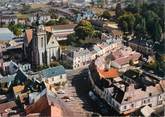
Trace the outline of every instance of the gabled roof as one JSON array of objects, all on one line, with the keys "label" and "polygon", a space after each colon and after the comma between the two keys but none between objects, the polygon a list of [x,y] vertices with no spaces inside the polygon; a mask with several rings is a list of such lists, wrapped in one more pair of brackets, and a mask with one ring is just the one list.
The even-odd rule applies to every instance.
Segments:
[{"label": "gabled roof", "polygon": [[[64,104],[66,103],[64,103],[52,92],[49,90],[45,89],[39,94],[40,95],[36,97],[39,98],[30,106],[26,108],[26,113],[29,114],[36,113],[40,113],[44,115],[45,116],[56,116],[54,115],[58,116],[57,115],[61,116],[62,113],[62,115],[73,116],[72,113],[72,111]],[[58,111],[56,110],[60,110],[60,112]],[[51,109],[50,110],[50,111],[47,110]]]}]

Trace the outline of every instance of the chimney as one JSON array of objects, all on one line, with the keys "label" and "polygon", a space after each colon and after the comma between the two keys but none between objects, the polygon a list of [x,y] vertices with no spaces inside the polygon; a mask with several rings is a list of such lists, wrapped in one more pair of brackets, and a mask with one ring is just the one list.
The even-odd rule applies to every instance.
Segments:
[{"label": "chimney", "polygon": [[111,60],[110,56],[107,56],[105,59],[104,70],[107,71],[111,68]]}]

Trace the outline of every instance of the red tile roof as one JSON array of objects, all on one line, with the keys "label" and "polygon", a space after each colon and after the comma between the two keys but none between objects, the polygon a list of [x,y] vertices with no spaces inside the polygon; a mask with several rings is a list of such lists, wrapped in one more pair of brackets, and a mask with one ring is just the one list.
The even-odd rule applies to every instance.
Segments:
[{"label": "red tile roof", "polygon": [[101,78],[115,78],[119,76],[118,70],[114,68],[112,68],[108,70],[100,70],[98,67],[97,71],[98,71]]},{"label": "red tile roof", "polygon": [[13,101],[9,102],[0,104],[0,114],[4,113],[8,113],[6,111],[7,109],[11,109],[17,106],[15,102]]}]

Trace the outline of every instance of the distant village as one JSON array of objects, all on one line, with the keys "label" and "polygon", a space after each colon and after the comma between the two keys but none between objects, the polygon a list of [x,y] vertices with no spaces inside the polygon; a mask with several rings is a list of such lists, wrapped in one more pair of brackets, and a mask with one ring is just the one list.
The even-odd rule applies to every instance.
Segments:
[{"label": "distant village", "polygon": [[[143,116],[147,117],[158,116],[164,116],[165,96],[165,29],[162,22],[163,1],[157,2],[153,0],[135,0],[131,1],[127,0],[48,0],[13,0],[3,1],[0,1],[0,108],[0,116],[49,116],[56,117],[100,116]],[[100,111],[93,112],[89,109],[85,109],[89,102],[98,107]],[[86,105],[85,99],[89,101]],[[80,81],[76,81],[79,77]],[[103,106],[105,102],[106,107]]]}]

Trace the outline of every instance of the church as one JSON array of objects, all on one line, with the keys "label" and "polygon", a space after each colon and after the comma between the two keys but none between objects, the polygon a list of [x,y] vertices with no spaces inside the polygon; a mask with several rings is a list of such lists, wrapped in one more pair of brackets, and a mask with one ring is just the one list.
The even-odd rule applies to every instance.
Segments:
[{"label": "church", "polygon": [[57,60],[60,58],[60,46],[57,40],[56,39],[55,35],[49,31],[50,29],[50,27],[44,27],[43,25],[39,25],[35,27],[34,27],[31,29],[29,29],[25,30],[25,35],[23,47],[24,59],[25,60],[31,63],[31,64],[34,68],[38,66],[46,65],[50,65],[52,61]]}]

